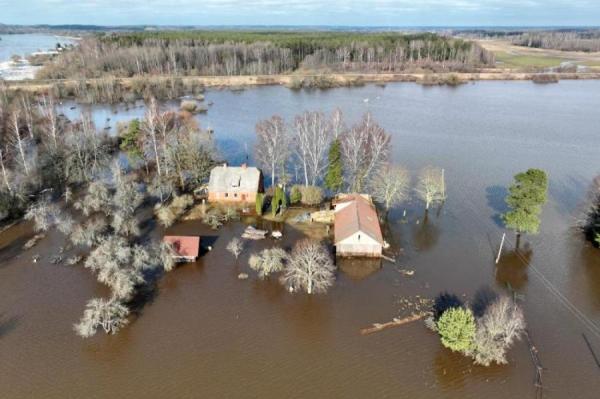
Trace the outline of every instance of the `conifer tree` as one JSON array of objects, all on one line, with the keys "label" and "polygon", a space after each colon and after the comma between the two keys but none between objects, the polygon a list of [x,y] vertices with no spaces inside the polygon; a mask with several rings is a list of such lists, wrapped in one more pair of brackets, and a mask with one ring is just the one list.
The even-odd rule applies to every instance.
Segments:
[{"label": "conifer tree", "polygon": [[329,162],[327,172],[325,179],[325,186],[330,190],[334,192],[338,192],[342,190],[344,182],[343,177],[343,167],[341,153],[341,145],[339,139],[335,139],[332,143],[329,150],[328,159]]}]

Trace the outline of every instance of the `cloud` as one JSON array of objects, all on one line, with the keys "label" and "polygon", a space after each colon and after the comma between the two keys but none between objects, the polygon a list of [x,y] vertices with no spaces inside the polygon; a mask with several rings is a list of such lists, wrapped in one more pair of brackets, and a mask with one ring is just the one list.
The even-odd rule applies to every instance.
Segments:
[{"label": "cloud", "polygon": [[51,0],[0,0],[0,23],[45,23],[126,24],[175,24],[198,25],[235,24],[354,25],[440,25],[531,24],[535,25],[550,24],[588,24],[592,21],[600,21],[600,1],[596,0],[331,0],[327,1],[307,0],[99,0],[92,1]]}]

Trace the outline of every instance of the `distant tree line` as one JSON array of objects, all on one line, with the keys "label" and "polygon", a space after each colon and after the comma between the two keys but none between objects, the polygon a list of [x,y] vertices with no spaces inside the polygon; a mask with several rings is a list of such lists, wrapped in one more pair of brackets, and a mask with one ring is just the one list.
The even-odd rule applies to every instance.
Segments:
[{"label": "distant tree line", "polygon": [[494,56],[475,43],[459,39],[444,37],[431,33],[409,34],[392,33],[288,32],[251,32],[163,31],[100,35],[82,40],[76,49],[63,53],[43,69],[39,74],[39,78],[96,78],[108,75],[126,77],[149,74],[154,75],[264,75],[289,73],[301,68],[312,69],[327,68],[334,71],[375,72],[394,72],[416,67],[449,70],[460,70],[494,63]]},{"label": "distant tree line", "polygon": [[511,42],[516,45],[535,48],[550,49],[569,51],[596,52],[600,50],[600,30],[589,30],[591,31],[543,32],[528,32],[512,37]]}]

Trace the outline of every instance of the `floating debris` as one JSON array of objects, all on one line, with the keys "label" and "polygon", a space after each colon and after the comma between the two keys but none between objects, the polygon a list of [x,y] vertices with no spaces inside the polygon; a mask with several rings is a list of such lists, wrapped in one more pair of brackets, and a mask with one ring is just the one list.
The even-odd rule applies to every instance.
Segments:
[{"label": "floating debris", "polygon": [[277,239],[281,239],[283,236],[282,232],[280,231],[277,230],[273,231],[271,235],[272,235],[273,238]]},{"label": "floating debris", "polygon": [[39,261],[40,257],[41,256],[37,254],[33,256],[32,259],[33,263],[37,263]]},{"label": "floating debris", "polygon": [[413,276],[415,272],[414,270],[401,269],[397,271],[401,272],[400,273],[406,276]]},{"label": "floating debris", "polygon": [[82,256],[75,256],[68,258],[66,262],[67,265],[72,266],[77,264],[83,260]]},{"label": "floating debris", "polygon": [[57,264],[61,263],[63,259],[62,256],[58,255],[56,255],[52,257],[50,261],[53,264]]},{"label": "floating debris", "polygon": [[37,234],[29,240],[23,245],[23,249],[25,250],[30,249],[36,245],[39,241],[40,240],[45,237],[45,234]]},{"label": "floating debris", "polygon": [[237,278],[240,280],[245,280],[249,278],[249,275],[246,273],[242,273],[238,274]]},{"label": "floating debris", "polygon": [[242,235],[242,238],[248,239],[255,240],[265,239],[269,231],[257,229],[256,228],[252,226],[248,226]]}]

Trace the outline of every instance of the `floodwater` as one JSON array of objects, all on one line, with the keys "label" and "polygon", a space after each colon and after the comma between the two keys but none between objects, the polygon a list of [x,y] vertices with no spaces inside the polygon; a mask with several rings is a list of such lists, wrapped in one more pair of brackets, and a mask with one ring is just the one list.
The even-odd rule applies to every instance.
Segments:
[{"label": "floodwater", "polygon": [[[449,198],[442,208],[431,210],[425,219],[423,205],[414,199],[406,204],[407,221],[401,219],[402,208],[392,211],[385,235],[397,257],[397,263],[341,262],[336,284],[327,295],[312,296],[287,293],[274,278],[261,282],[247,267],[248,255],[271,242],[253,242],[237,262],[224,250],[230,237],[241,233],[243,224],[231,224],[213,233],[198,222],[186,222],[173,227],[169,232],[202,234],[205,245],[214,247],[196,263],[182,266],[159,280],[156,295],[119,335],[80,340],[71,330],[89,298],[108,294],[85,268],[50,264],[50,258],[65,241],[58,233],[52,233],[31,250],[19,250],[32,233],[27,225],[17,225],[0,235],[0,385],[2,398],[210,397],[479,398],[534,398],[534,370],[526,342],[518,342],[508,355],[509,365],[484,368],[441,347],[438,337],[418,322],[362,337],[358,330],[402,314],[401,298],[432,297],[444,290],[471,298],[480,287],[489,286],[501,292],[509,285],[518,293],[526,315],[528,327],[544,367],[544,398],[597,398],[600,389],[599,368],[583,338],[583,333],[600,356],[600,251],[590,247],[574,227],[591,178],[600,171],[600,81],[572,81],[551,85],[535,85],[529,82],[481,82],[456,88],[426,87],[410,84],[295,92],[279,87],[253,88],[240,93],[213,90],[205,95],[214,103],[207,114],[199,117],[203,125],[213,128],[222,153],[239,161],[251,152],[255,122],[276,113],[288,118],[303,110],[331,111],[339,106],[349,120],[356,121],[367,109],[393,136],[393,159],[415,172],[429,163],[445,168]],[[550,175],[549,202],[544,208],[540,235],[523,237],[521,251],[514,251],[514,237],[509,233],[507,250],[496,268],[494,258],[503,231],[497,217],[504,209],[503,198],[514,174],[531,166],[545,169]],[[290,246],[300,233],[287,226],[283,246]],[[250,280],[237,280],[239,272],[249,272]],[[416,271],[411,278],[399,272],[403,269]],[[38,263],[30,261],[35,253],[42,256]]]},{"label": "floodwater", "polygon": [[35,52],[53,50],[55,49],[57,43],[65,44],[69,44],[73,42],[73,40],[58,36],[45,34],[4,34],[0,36],[0,62],[6,61],[10,60],[11,56],[16,55],[23,57]]}]

